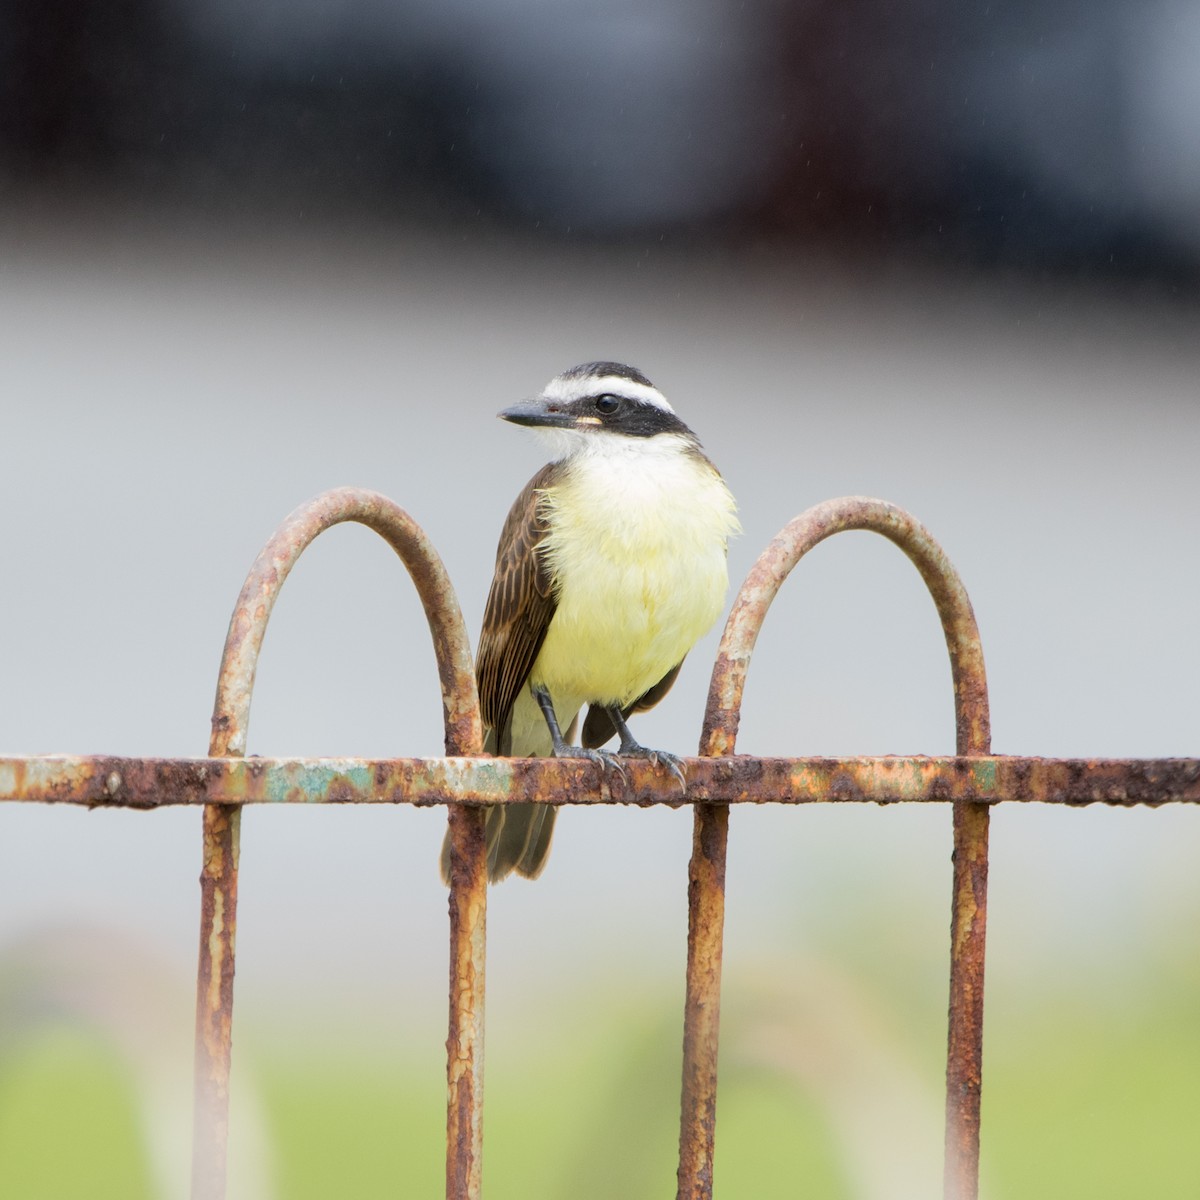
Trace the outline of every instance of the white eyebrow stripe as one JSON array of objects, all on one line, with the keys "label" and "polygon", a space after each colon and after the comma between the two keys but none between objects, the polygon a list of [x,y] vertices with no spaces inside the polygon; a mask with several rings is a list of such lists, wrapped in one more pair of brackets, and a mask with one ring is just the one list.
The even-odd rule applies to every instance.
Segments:
[{"label": "white eyebrow stripe", "polygon": [[544,398],[566,404],[591,396],[607,393],[623,396],[635,401],[647,404],[669,413],[675,412],[659,390],[616,375],[588,376],[572,378],[559,376],[548,382],[542,394]]}]

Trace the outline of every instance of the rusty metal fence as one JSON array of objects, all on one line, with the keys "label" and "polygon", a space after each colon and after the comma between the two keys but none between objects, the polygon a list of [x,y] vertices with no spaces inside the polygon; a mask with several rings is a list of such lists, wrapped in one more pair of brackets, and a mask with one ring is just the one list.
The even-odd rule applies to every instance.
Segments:
[{"label": "rusty metal fence", "polygon": [[[446,1188],[447,1200],[474,1200],[481,1195],[482,1063],[487,898],[484,806],[533,800],[554,804],[693,804],[694,832],[688,883],[689,915],[678,1185],[678,1200],[712,1197],[726,848],[731,803],[946,802],[952,807],[953,855],[944,1188],[945,1200],[975,1200],[978,1190],[989,813],[998,801],[1131,805],[1200,802],[1200,759],[1100,760],[1026,758],[991,755],[986,677],[979,633],[965,588],[938,544],[912,516],[883,501],[854,497],[825,502],[794,518],[763,551],[734,601],[711,678],[698,758],[686,759],[687,794],[648,762],[629,762],[624,773],[606,772],[586,760],[484,758],[470,643],[450,581],[437,552],[407,513],[380,494],[338,488],[295,510],[264,547],[245,582],[232,617],[220,669],[208,758],[0,757],[0,800],[146,809],[167,805],[203,806],[203,853],[196,1031],[192,1200],[222,1200],[225,1192],[241,806],[252,803],[399,803],[448,806],[451,835],[450,950]],[[742,694],[755,641],[772,599],[798,560],[823,539],[845,530],[873,530],[895,543],[917,567],[938,609],[951,661],[956,715],[955,757],[759,758],[735,755]],[[270,613],[290,569],[317,534],[341,522],[358,522],[376,531],[400,555],[416,586],[433,636],[442,693],[446,757],[429,759],[244,758],[255,669]]]}]

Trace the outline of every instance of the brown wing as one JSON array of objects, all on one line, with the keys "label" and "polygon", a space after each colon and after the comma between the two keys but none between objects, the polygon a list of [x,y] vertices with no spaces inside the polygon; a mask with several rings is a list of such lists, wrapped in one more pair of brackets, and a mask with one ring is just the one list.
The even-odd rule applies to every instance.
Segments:
[{"label": "brown wing", "polygon": [[483,723],[498,732],[505,728],[512,707],[531,670],[556,607],[550,575],[537,548],[548,529],[539,504],[539,492],[552,485],[560,467],[549,463],[531,479],[516,499],[506,519],[498,547],[495,573],[486,605],[477,658],[477,678]]},{"label": "brown wing", "polygon": [[[605,744],[617,732],[611,718],[606,710],[597,706],[590,706],[583,726],[582,745],[587,748],[597,748]],[[622,709],[622,715],[627,717],[635,712],[645,711],[655,706],[667,693],[673,685],[682,666],[682,661],[640,697]]]}]

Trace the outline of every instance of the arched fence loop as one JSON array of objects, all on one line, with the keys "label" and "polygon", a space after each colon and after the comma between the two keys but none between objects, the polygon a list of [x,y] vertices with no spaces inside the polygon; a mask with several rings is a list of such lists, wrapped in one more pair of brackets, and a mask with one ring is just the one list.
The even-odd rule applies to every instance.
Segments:
[{"label": "arched fence loop", "polygon": [[[439,555],[412,517],[389,499],[371,491],[343,487],[323,493],[293,511],[264,546],[248,574],[232,614],[221,663],[212,723],[210,757],[220,758],[244,756],[257,664],[269,618],[282,586],[299,557],[319,534],[340,523],[357,522],[379,534],[401,557],[417,589],[432,634],[441,688],[446,755],[480,755],[482,735],[470,644],[455,593]],[[207,804],[204,809],[200,948],[197,981],[196,1056],[192,1200],[221,1200],[225,1197],[240,818],[241,806]],[[447,1171],[460,1195],[478,1195],[481,1152],[482,1058],[486,893],[486,858],[483,848],[483,809],[454,804],[449,808],[452,835],[451,928],[451,992]]]},{"label": "arched fence loop", "polygon": [[[748,665],[766,613],[787,576],[806,553],[829,536],[848,530],[874,531],[895,543],[914,563],[933,598],[942,624],[952,668],[958,756],[984,756],[990,753],[990,723],[984,659],[976,620],[962,581],[937,542],[910,514],[885,501],[855,496],[826,501],[795,517],[768,545],[750,571],[733,604],[713,668],[700,745],[701,757],[733,756]],[[729,805],[716,803],[695,805],[692,859],[689,866],[689,929],[678,1200],[707,1200],[712,1196],[722,948]],[[954,862],[951,975],[948,1036],[945,1189],[947,1200],[975,1200],[978,1172],[987,868],[988,805],[959,799],[954,805]]]},{"label": "arched fence loop", "polygon": [[210,755],[218,758],[245,754],[252,692],[260,653],[269,617],[284,583],[303,551],[324,531],[340,523],[359,523],[376,532],[397,552],[413,579],[433,636],[442,697],[446,755],[479,754],[482,738],[470,642],[451,581],[435,548],[414,520],[389,498],[368,490],[347,487],[325,491],[292,511],[269,539],[249,572],[232,614],[222,657],[214,710]]},{"label": "arched fence loop", "polygon": [[787,576],[803,556],[828,537],[841,532],[857,530],[879,533],[897,545],[915,564],[934,601],[941,621],[950,658],[955,697],[956,743],[958,755],[987,755],[990,750],[990,725],[985,668],[977,624],[966,590],[947,556],[925,527],[903,509],[879,499],[851,496],[823,502],[803,512],[787,524],[762,552],[737,594],[723,634],[711,678],[700,751],[703,756],[733,755],[740,718],[741,701],[750,660],[765,614]]}]

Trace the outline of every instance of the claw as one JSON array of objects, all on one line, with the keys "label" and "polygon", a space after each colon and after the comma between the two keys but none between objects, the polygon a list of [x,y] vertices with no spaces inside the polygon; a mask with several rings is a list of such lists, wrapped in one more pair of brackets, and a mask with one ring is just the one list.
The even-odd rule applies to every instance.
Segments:
[{"label": "claw", "polygon": [[612,706],[607,710],[620,739],[617,754],[624,758],[645,758],[656,766],[666,766],[679,784],[682,791],[686,791],[686,777],[683,761],[669,752],[652,750],[642,746],[634,739],[626,723],[624,715],[619,706]]},{"label": "claw", "polygon": [[621,777],[622,781],[627,781],[627,772],[618,755],[608,751],[564,744],[553,752],[555,758],[580,758],[598,764],[602,769],[614,771]]},{"label": "claw", "polygon": [[669,752],[646,748],[631,739],[619,748],[618,754],[625,758],[641,758],[646,759],[656,766],[666,767],[679,784],[682,791],[686,791],[686,777],[683,760]]},{"label": "claw", "polygon": [[658,764],[665,765],[678,782],[682,791],[686,791],[687,784],[683,761],[679,757],[667,752],[657,751],[652,756],[652,761]]},{"label": "claw", "polygon": [[624,765],[618,756],[612,752],[598,749],[589,752],[589,757],[593,756],[597,760],[601,762],[606,769],[612,770],[619,774],[623,782],[627,780],[627,773]]}]

